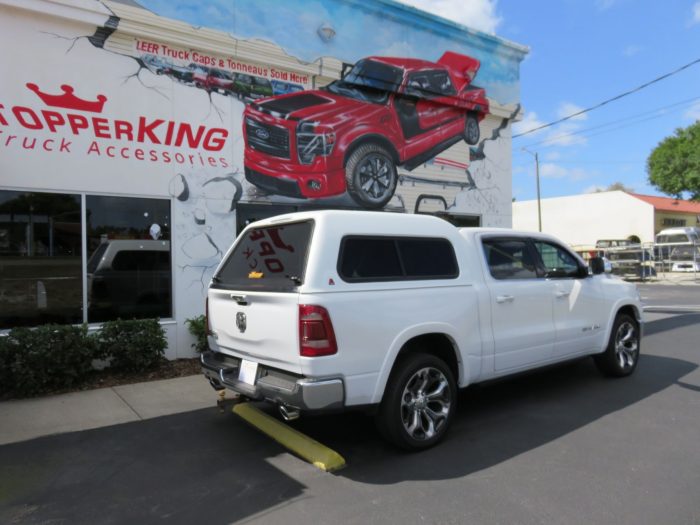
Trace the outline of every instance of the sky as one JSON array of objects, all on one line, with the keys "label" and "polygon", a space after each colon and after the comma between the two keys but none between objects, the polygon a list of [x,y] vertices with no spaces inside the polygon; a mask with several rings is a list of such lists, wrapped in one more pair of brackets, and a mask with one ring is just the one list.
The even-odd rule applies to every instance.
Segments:
[{"label": "sky", "polygon": [[[520,133],[591,106],[636,87],[700,58],[700,3],[696,0],[536,0],[406,0],[407,3],[454,21],[527,46],[531,51],[521,65],[521,101],[525,111],[524,119],[515,125],[514,134]],[[678,128],[688,126],[700,118],[700,63],[624,98],[554,127],[513,139],[513,196],[520,201],[536,198],[535,157],[521,149],[525,148],[539,156],[542,198],[589,192],[619,182],[641,194],[663,195],[647,182],[646,160],[655,146]]]}]

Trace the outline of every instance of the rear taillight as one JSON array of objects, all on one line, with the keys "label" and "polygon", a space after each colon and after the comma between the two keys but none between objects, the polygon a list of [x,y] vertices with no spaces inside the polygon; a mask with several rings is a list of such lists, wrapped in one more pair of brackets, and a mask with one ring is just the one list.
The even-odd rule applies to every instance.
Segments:
[{"label": "rear taillight", "polygon": [[206,331],[207,335],[211,334],[211,329],[209,315],[208,298],[207,296],[205,303],[205,323]]},{"label": "rear taillight", "polygon": [[300,356],[313,357],[332,355],[337,353],[337,346],[334,332],[330,317],[327,310],[323,307],[312,305],[299,305],[299,334]]}]

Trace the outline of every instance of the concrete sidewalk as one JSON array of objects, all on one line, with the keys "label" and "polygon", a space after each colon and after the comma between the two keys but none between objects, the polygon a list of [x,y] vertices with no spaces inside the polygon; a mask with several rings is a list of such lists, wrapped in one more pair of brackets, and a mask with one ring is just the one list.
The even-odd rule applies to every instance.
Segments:
[{"label": "concrete sidewalk", "polygon": [[6,401],[0,403],[0,445],[22,441],[48,435],[96,428],[195,410],[216,405],[217,395],[203,376],[198,374],[193,376],[132,384],[39,398]]}]

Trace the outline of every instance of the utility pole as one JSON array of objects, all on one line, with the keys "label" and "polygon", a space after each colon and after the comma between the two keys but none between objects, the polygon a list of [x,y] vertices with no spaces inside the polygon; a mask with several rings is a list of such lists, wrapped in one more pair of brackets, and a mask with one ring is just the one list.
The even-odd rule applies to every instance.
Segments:
[{"label": "utility pole", "polygon": [[538,153],[530,151],[523,147],[520,149],[534,156],[536,167],[536,179],[537,199],[538,221],[538,226],[539,232],[542,232],[541,202],[540,187],[539,162]]}]

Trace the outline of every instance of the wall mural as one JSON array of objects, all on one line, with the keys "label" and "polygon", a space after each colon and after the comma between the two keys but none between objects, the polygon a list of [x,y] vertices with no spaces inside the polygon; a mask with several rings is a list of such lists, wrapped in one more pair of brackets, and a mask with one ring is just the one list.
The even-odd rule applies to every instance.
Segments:
[{"label": "wall mural", "polygon": [[[156,35],[119,40],[120,18],[100,1],[106,20],[90,34],[76,35],[57,26],[39,30],[34,42],[57,71],[45,77],[29,66],[17,68],[28,73],[0,102],[0,132],[35,134],[44,144],[43,158],[58,158],[74,164],[55,164],[62,172],[89,170],[90,178],[74,176],[74,191],[121,192],[172,196],[172,237],[178,319],[201,312],[201,298],[213,271],[235,236],[238,203],[268,203],[299,208],[307,205],[414,212],[426,208],[479,215],[492,226],[510,226],[510,163],[508,122],[518,114],[518,58],[504,60],[496,40],[458,30],[461,38],[434,35],[441,22],[426,30],[347,8],[346,2],[321,1],[313,15],[311,36],[295,39],[275,32],[274,10],[285,11],[302,1],[276,2],[240,3],[238,13],[268,11],[270,24],[261,25],[238,15],[232,28],[283,59],[272,65],[241,60],[233,52],[246,40],[234,37],[227,16],[214,17],[212,27],[226,31],[232,55],[219,55],[159,42]],[[199,25],[197,10],[172,11],[188,2],[141,1],[156,13]],[[493,100],[510,109],[506,118],[489,117]],[[18,165],[25,161],[21,147],[6,141],[0,147],[16,149]],[[339,32],[335,41],[322,41],[324,28]],[[100,64],[100,75],[85,75],[86,64]],[[358,35],[370,26],[376,28],[364,39]],[[211,0],[208,5],[221,7],[230,3]]]}]

